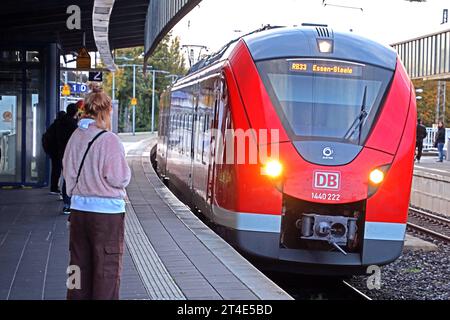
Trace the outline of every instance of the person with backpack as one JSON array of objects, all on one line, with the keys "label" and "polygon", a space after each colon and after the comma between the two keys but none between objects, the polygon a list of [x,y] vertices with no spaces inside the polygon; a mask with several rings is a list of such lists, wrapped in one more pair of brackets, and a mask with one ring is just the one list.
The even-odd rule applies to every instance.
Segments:
[{"label": "person with backpack", "polygon": [[58,195],[62,194],[59,188],[59,182],[61,174],[62,169],[62,165],[61,160],[58,156],[58,152],[57,137],[56,129],[59,124],[61,120],[67,113],[63,111],[60,111],[57,116],[55,120],[49,127],[43,135],[42,138],[42,146],[46,154],[50,157],[52,166],[51,169],[50,190],[50,194]]},{"label": "person with backpack", "polygon": [[112,100],[96,86],[86,97],[84,103],[84,115],[66,148],[63,160],[63,174],[66,181],[67,193],[71,197],[70,232],[70,265],[80,267],[81,289],[67,289],[67,300],[119,300],[120,275],[122,268],[122,258],[124,249],[125,189],[131,180],[131,171],[126,161],[124,148],[118,136],[111,132]]},{"label": "person with backpack", "polygon": [[426,127],[422,124],[422,120],[418,119],[417,129],[416,138],[416,147],[417,151],[416,158],[417,162],[420,163],[422,156],[423,152],[424,140],[428,135]]}]

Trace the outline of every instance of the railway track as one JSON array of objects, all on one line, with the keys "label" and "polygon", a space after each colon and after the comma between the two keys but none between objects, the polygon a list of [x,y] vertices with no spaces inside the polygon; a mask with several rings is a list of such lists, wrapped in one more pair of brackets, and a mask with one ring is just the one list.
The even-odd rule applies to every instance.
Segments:
[{"label": "railway track", "polygon": [[408,228],[412,231],[427,235],[446,243],[450,243],[450,220],[415,208],[410,208],[410,220],[408,223]]},{"label": "railway track", "polygon": [[343,285],[347,287],[350,290],[354,292],[355,296],[355,297],[359,297],[358,301],[359,300],[365,300],[370,301],[374,300],[356,288],[346,281],[344,281],[346,280],[342,281]]},{"label": "railway track", "polygon": [[339,300],[362,301],[371,301],[371,298],[350,284],[350,282],[345,279],[338,277],[304,275],[279,272],[265,272],[263,273],[287,292],[296,300],[304,301],[305,300]]}]

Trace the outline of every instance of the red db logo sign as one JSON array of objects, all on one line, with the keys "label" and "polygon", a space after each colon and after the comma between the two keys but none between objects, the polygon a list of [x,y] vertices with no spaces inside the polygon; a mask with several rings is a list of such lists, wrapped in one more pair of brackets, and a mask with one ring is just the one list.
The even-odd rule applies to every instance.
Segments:
[{"label": "red db logo sign", "polygon": [[329,190],[340,190],[341,174],[340,172],[327,172],[318,171],[314,172],[314,189]]}]

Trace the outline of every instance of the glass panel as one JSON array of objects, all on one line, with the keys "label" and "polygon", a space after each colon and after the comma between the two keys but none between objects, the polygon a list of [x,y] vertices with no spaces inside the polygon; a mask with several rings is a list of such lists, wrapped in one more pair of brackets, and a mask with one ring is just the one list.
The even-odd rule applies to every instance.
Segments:
[{"label": "glass panel", "polygon": [[0,62],[17,62],[21,61],[21,58],[20,51],[14,50],[0,50]]},{"label": "glass panel", "polygon": [[43,183],[45,176],[45,165],[46,157],[41,145],[41,139],[45,129],[46,125],[45,121],[46,117],[43,87],[43,81],[40,69],[26,70],[26,108],[27,112],[26,121],[26,143],[27,147],[26,154],[26,183]]},{"label": "glass panel", "polygon": [[283,60],[261,61],[258,66],[264,82],[270,96],[282,117],[285,125],[290,128],[294,136],[312,139],[328,139],[341,141],[354,144],[362,144],[369,132],[389,83],[393,76],[393,72],[380,68],[351,63],[322,60]]},{"label": "glass panel", "polygon": [[40,61],[40,53],[37,51],[26,51],[26,61],[28,62],[35,63],[39,63]]},{"label": "glass panel", "polygon": [[21,129],[22,81],[22,71],[5,68],[1,68],[0,73],[0,151],[1,155],[0,162],[0,182],[10,182],[12,183],[21,181]]}]

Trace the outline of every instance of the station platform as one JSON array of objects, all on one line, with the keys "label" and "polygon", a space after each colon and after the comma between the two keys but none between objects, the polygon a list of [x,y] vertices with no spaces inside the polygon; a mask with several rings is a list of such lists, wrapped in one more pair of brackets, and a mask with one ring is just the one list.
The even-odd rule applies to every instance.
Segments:
[{"label": "station platform", "polygon": [[423,172],[427,172],[439,175],[450,177],[450,161],[445,161],[441,163],[437,163],[438,157],[434,156],[435,157],[424,157],[422,158],[420,163],[416,163],[415,168],[416,171]]},{"label": "station platform", "polygon": [[435,157],[423,157],[420,163],[415,163],[411,200],[411,205],[418,208],[440,214],[450,217],[450,161],[445,161],[441,163],[437,162],[438,158],[434,156]]},{"label": "station platform", "polygon": [[[291,300],[290,296],[254,267],[229,245],[206,226],[182,203],[168,190],[155,174],[150,164],[150,150],[156,139],[149,135],[122,135],[133,177],[127,190],[126,247],[121,283],[120,298],[126,300]],[[62,205],[57,196],[47,194],[49,189],[0,190],[0,300],[63,300],[66,294],[66,269],[69,263],[67,216],[61,215]]]}]

